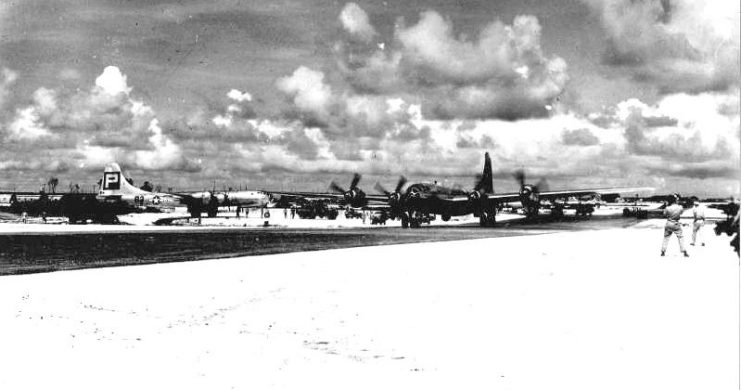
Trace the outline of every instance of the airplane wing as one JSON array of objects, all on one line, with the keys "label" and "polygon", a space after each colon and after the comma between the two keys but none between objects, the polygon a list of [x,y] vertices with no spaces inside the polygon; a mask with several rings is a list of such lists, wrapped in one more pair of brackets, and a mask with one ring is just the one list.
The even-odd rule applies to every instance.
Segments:
[{"label": "airplane wing", "polygon": [[577,197],[581,196],[623,193],[632,193],[646,191],[652,191],[655,189],[648,187],[634,187],[630,188],[609,188],[587,189],[573,190],[551,191],[539,192],[540,199],[553,199],[569,197]]},{"label": "airplane wing", "polygon": [[[586,196],[588,195],[624,193],[632,193],[646,191],[653,191],[655,188],[647,187],[639,187],[617,188],[602,188],[588,189],[570,190],[548,191],[539,192],[538,195],[541,200],[550,200],[562,198]],[[486,200],[493,202],[500,203],[520,202],[520,193],[488,193],[483,196]]]},{"label": "airplane wing", "polygon": [[[319,199],[336,200],[344,200],[344,194],[338,193],[328,193],[306,192],[291,192],[277,191],[265,190],[263,191],[274,196],[283,196],[291,198]],[[388,202],[388,198],[386,195],[376,194],[365,194],[365,200],[377,202]]]},{"label": "airplane wing", "polygon": [[498,203],[504,203],[520,201],[520,197],[519,193],[503,193],[499,194],[484,194],[483,198],[488,201],[492,201]]}]

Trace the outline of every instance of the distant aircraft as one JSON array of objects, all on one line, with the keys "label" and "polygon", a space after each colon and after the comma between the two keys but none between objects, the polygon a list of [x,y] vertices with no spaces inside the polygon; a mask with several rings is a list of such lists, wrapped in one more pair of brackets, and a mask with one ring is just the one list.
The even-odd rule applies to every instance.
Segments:
[{"label": "distant aircraft", "polygon": [[232,206],[252,208],[268,207],[271,198],[267,193],[260,191],[234,191],[210,192],[206,191],[190,193],[174,193],[152,192],[137,188],[127,181],[117,163],[111,163],[105,167],[100,189],[96,197],[98,201],[105,203],[124,203],[134,208],[146,210],[163,210],[186,206],[192,217],[200,217],[204,209],[209,217],[217,216],[218,206]]},{"label": "distant aircraft", "polygon": [[310,192],[296,192],[274,191],[268,191],[271,195],[282,198],[296,199],[298,201],[302,199],[307,200],[324,200],[333,202],[338,205],[346,207],[359,208],[373,207],[372,202],[379,204],[385,204],[387,197],[380,195],[369,195],[359,188],[358,184],[362,177],[359,173],[355,173],[348,189],[345,189],[332,180],[329,187],[333,192],[326,193]]}]

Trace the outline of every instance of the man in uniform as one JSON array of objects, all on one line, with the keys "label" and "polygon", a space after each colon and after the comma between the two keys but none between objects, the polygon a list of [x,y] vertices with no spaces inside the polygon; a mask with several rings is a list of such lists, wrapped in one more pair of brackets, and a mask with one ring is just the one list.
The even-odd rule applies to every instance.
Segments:
[{"label": "man in uniform", "polygon": [[668,204],[664,211],[664,215],[667,219],[665,227],[661,251],[661,256],[665,256],[666,251],[670,237],[673,233],[677,236],[681,251],[685,257],[690,257],[684,246],[682,226],[679,221],[684,208],[678,204],[679,197],[677,193],[669,197]]},{"label": "man in uniform", "polygon": [[704,240],[701,229],[704,225],[705,219],[705,209],[698,203],[700,202],[696,200],[694,203],[693,212],[693,227],[692,240],[691,245],[695,246],[698,235],[700,236],[701,245],[705,246]]}]

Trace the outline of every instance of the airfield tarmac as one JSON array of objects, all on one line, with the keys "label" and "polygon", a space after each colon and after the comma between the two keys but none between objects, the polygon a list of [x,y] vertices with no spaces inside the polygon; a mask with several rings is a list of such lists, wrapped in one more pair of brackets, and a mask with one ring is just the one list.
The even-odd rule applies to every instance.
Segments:
[{"label": "airfield tarmac", "polygon": [[[322,388],[337,389],[431,388],[436,389],[736,389],[739,385],[739,259],[728,245],[728,236],[717,237],[706,226],[706,247],[690,247],[691,259],[681,258],[674,239],[665,258],[658,255],[663,221],[646,221],[596,230],[575,228],[557,233],[351,248],[172,263],[7,276],[0,278],[0,389],[64,388],[91,389],[173,388],[184,389]],[[404,234],[451,234],[447,229],[398,230]],[[508,229],[476,229],[493,235]],[[544,224],[542,232],[550,233],[551,225]]]},{"label": "airfield tarmac", "polygon": [[[365,246],[461,240],[532,235],[572,231],[594,230],[629,227],[637,223],[636,219],[610,215],[596,216],[590,219],[567,217],[559,221],[549,221],[547,217],[538,221],[527,221],[517,215],[503,215],[494,228],[481,228],[473,218],[461,218],[447,223],[437,221],[418,229],[402,229],[397,221],[390,221],[387,226],[363,225],[361,220],[301,220],[287,221],[304,228],[287,228],[277,220],[267,227],[260,227],[263,219],[221,219],[204,220],[204,226],[174,226],[78,225],[0,224],[0,275],[18,274],[111,266],[133,265],[321,250]],[[338,225],[344,228],[330,228]]]}]

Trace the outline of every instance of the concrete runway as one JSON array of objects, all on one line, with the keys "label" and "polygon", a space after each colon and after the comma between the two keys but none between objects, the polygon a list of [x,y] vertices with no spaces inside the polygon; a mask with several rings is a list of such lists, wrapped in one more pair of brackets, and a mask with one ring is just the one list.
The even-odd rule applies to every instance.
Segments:
[{"label": "concrete runway", "polygon": [[[728,236],[717,237],[706,227],[706,246],[690,247],[690,259],[681,256],[674,238],[665,257],[659,257],[663,221],[646,221],[625,228],[616,219],[612,228],[600,228],[598,221],[571,224],[569,231],[549,234],[557,225],[522,228],[529,235],[454,241],[387,245],[138,266],[116,267],[0,277],[0,389],[316,389],[568,389],[572,390],[737,389],[739,384],[739,259],[728,245]],[[456,229],[369,229],[369,237],[450,236]],[[518,233],[516,229],[473,229],[462,236]],[[362,245],[357,236],[347,242]]]},{"label": "concrete runway", "polygon": [[636,219],[610,216],[603,216],[588,220],[569,218],[559,221],[544,219],[537,221],[514,220],[499,222],[494,228],[481,228],[474,222],[452,226],[440,225],[423,227],[419,229],[403,229],[397,226],[369,228],[303,229],[281,228],[190,227],[164,227],[106,226],[97,232],[94,226],[79,227],[66,225],[24,225],[25,230],[0,234],[0,275],[5,275],[100,267],[158,263],[308,251],[365,246],[505,237],[544,234],[571,231],[594,230],[629,227],[636,223]]}]

